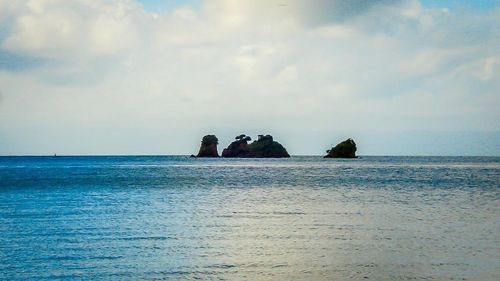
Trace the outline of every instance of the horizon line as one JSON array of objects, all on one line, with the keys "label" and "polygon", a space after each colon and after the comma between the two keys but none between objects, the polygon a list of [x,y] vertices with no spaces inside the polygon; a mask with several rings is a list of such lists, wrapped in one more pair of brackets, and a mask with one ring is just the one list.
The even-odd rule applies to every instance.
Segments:
[{"label": "horizon line", "polygon": [[[191,157],[191,154],[20,154],[16,155],[12,154],[10,155],[0,155],[0,157],[67,157],[153,157],[157,156],[168,157],[180,157],[184,156],[190,158],[199,158],[204,159],[223,158],[227,159],[231,158],[242,159],[288,159],[281,157],[266,157],[224,157],[220,156],[216,157]],[[362,155],[357,155],[357,158],[368,157],[500,157],[500,155],[422,155],[407,155],[403,154],[387,155],[367,154]],[[311,155],[313,154],[291,154],[290,157],[322,157],[327,154],[318,155],[320,154]],[[335,159],[349,159],[347,158],[332,158]]]}]

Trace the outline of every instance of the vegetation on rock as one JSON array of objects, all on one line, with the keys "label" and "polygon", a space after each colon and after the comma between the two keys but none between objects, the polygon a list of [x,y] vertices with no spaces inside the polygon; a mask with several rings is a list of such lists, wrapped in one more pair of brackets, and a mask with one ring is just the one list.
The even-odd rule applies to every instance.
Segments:
[{"label": "vegetation on rock", "polygon": [[236,137],[234,141],[222,152],[222,157],[235,157],[258,158],[278,158],[291,157],[286,150],[282,145],[275,141],[271,135],[259,135],[257,140],[248,145],[248,143],[252,138],[243,134]]},{"label": "vegetation on rock", "polygon": [[214,144],[217,145],[218,143],[218,138],[214,135],[207,135],[202,138],[202,144],[205,145],[210,145]]}]

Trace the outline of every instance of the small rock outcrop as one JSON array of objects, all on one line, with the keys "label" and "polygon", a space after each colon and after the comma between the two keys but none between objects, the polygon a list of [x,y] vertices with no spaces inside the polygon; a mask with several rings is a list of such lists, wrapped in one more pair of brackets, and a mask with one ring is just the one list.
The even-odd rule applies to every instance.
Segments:
[{"label": "small rock outcrop", "polygon": [[325,158],[358,158],[355,154],[356,150],[357,150],[356,143],[350,138],[338,144],[334,147],[331,149],[326,151],[327,155],[323,157]]},{"label": "small rock outcrop", "polygon": [[248,143],[252,138],[243,134],[236,137],[234,141],[226,148],[222,151],[222,157],[230,157],[253,158],[286,158],[290,157],[290,156],[284,147],[279,143],[273,140],[273,137],[270,135],[259,135],[258,139],[249,144]]},{"label": "small rock outcrop", "polygon": [[218,138],[214,135],[207,135],[203,137],[199,151],[197,155],[196,156],[192,155],[190,156],[195,157],[219,157],[217,148],[218,142]]}]

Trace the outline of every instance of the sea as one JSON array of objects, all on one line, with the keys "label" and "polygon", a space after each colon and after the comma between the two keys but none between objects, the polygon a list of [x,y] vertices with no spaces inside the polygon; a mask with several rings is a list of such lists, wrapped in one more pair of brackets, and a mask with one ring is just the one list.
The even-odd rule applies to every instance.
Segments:
[{"label": "sea", "polygon": [[319,156],[297,156],[286,159],[204,159],[179,156],[60,156],[54,157],[0,157],[0,280],[500,280],[500,157],[398,157],[362,156],[357,159],[324,159]]}]

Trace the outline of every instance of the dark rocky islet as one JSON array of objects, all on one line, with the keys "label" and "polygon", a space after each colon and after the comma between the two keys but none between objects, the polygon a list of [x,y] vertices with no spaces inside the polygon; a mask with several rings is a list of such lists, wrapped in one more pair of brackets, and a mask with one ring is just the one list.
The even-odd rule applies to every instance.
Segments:
[{"label": "dark rocky islet", "polygon": [[[221,156],[227,158],[289,158],[290,156],[285,147],[281,144],[273,139],[273,136],[269,135],[258,135],[258,139],[252,142],[252,137],[242,134],[235,137],[235,140],[226,148],[222,152]],[[353,139],[349,138],[328,150],[324,158],[357,158],[356,153],[357,149],[356,144]],[[197,155],[191,155],[191,157],[219,157],[217,148],[218,142],[218,138],[214,135],[205,135],[202,139],[199,151]]]},{"label": "dark rocky islet", "polygon": [[214,135],[205,135],[202,139],[202,140],[198,154],[196,156],[192,155],[190,156],[193,157],[219,157],[218,151],[217,148],[218,142],[218,138]]},{"label": "dark rocky islet", "polygon": [[325,158],[358,158],[355,154],[356,150],[357,150],[356,143],[350,138],[338,144],[334,147],[331,149],[326,151],[327,155],[323,157]]},{"label": "dark rocky islet", "polygon": [[286,158],[290,157],[285,147],[273,139],[272,135],[259,135],[257,140],[250,143],[249,142],[252,138],[244,134],[241,134],[235,138],[235,140],[228,147],[224,149],[222,153],[222,157],[230,157],[253,158]]}]

